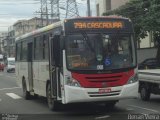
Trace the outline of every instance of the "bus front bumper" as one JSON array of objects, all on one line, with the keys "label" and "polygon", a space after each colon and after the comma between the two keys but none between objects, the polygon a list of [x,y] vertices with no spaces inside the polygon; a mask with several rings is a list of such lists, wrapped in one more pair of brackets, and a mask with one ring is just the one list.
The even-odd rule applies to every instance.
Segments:
[{"label": "bus front bumper", "polygon": [[138,82],[136,82],[134,83],[118,87],[102,88],[86,88],[76,87],[65,85],[65,100],[64,104],[70,103],[87,102],[102,102],[115,100],[128,99],[133,98],[137,98],[138,96]]}]

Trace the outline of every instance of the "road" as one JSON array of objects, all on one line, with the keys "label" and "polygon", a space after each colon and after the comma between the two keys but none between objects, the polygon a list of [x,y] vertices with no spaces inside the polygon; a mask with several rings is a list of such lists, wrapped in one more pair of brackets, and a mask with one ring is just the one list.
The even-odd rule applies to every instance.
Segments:
[{"label": "road", "polygon": [[[16,77],[14,73],[5,73],[0,72],[0,113],[2,113],[0,117],[0,120],[2,117],[2,120],[7,120],[6,117],[18,119],[23,120],[50,120],[54,118],[56,118],[53,120],[109,120],[115,120],[120,119],[124,120],[131,119],[135,118],[134,114],[136,114],[137,119],[141,117],[143,119],[144,116],[152,117],[154,119],[159,120],[160,118],[160,96],[153,95],[151,96],[151,100],[147,102],[142,101],[139,99],[137,99],[123,100],[117,103],[114,109],[107,109],[104,105],[100,104],[89,103],[77,104],[63,105],[59,111],[55,112],[50,111],[47,106],[47,103],[45,98],[39,97],[36,99],[28,100],[24,100],[22,96],[22,89],[16,85]],[[154,114],[154,116],[148,116],[148,114]]]}]

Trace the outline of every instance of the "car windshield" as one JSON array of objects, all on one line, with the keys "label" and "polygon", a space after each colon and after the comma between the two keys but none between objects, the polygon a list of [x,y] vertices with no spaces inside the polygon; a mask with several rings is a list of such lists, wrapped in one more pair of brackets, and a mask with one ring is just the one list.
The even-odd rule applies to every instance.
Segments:
[{"label": "car windshield", "polygon": [[8,64],[11,65],[15,65],[15,61],[8,61]]},{"label": "car windshield", "polygon": [[126,68],[132,67],[136,65],[136,62],[135,53],[133,52],[135,48],[134,47],[133,37],[132,35],[124,34],[118,34],[120,35],[114,34],[89,34],[83,33],[85,34],[68,35],[66,44],[67,54],[67,64],[69,69],[74,70],[108,70]]}]

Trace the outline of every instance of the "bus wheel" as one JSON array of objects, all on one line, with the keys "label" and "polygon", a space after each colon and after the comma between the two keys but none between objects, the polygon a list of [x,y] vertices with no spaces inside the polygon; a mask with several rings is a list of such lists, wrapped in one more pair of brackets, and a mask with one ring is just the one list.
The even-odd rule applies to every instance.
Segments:
[{"label": "bus wheel", "polygon": [[146,85],[142,85],[140,91],[140,95],[142,100],[147,101],[150,99],[150,90],[148,89],[146,89],[148,88],[144,86]]},{"label": "bus wheel", "polygon": [[27,88],[25,80],[23,78],[22,83],[23,95],[24,99],[29,100],[31,97],[30,93],[27,91]]},{"label": "bus wheel", "polygon": [[49,109],[53,111],[58,110],[59,104],[61,103],[59,103],[52,98],[51,91],[51,87],[50,83],[48,83],[46,91],[47,99],[47,101]]}]

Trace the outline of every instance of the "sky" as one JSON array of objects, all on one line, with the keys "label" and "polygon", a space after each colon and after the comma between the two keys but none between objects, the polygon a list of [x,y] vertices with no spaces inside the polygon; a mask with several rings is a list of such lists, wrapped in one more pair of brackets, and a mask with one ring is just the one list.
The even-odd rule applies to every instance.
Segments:
[{"label": "sky", "polygon": [[[35,17],[39,17],[39,16],[36,12],[36,11],[40,11],[40,0],[0,0],[0,32],[4,31],[8,31],[8,27],[13,25],[16,21],[24,19],[29,19]],[[88,0],[77,0],[79,11],[80,16],[86,16],[87,10],[87,6],[86,1]],[[91,3],[90,7],[91,5],[92,14],[95,15],[95,0],[90,0]],[[67,0],[64,0],[65,1]]]}]

